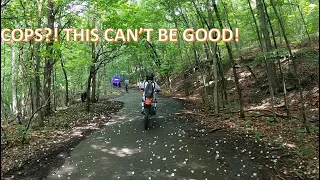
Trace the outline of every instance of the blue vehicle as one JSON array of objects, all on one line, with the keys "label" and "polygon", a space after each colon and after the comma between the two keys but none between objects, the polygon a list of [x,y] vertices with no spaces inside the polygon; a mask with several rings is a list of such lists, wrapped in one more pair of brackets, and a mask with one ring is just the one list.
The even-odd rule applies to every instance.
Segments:
[{"label": "blue vehicle", "polygon": [[121,80],[119,76],[114,76],[112,80],[112,82],[113,86],[117,87],[121,87],[121,82],[120,84]]}]

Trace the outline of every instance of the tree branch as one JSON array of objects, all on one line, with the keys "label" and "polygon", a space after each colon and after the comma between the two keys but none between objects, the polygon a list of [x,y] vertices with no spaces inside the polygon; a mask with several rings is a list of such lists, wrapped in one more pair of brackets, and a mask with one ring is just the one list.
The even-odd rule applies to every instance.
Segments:
[{"label": "tree branch", "polygon": [[[104,63],[108,63],[115,59],[117,57],[123,54],[121,53],[119,54],[117,54],[109,58],[105,58],[105,60],[100,61],[98,65],[92,73],[93,74],[94,74],[98,71],[100,67],[103,67],[101,66],[106,64]],[[119,51],[123,44],[121,44],[121,46],[116,50]],[[106,62],[107,59],[108,59],[110,60]]]},{"label": "tree branch", "polygon": [[161,61],[160,63],[159,57],[153,45],[148,41],[147,42],[152,49],[153,52],[155,56],[155,63],[157,66],[161,66]]},{"label": "tree branch", "polygon": [[47,100],[45,104],[37,109],[35,112],[33,112],[28,121],[28,123],[25,130],[24,131],[24,132],[28,131],[29,127],[30,127],[31,121],[37,112],[38,112],[47,105],[52,96],[56,93],[54,91]]},{"label": "tree branch", "polygon": [[1,8],[5,7],[11,0],[7,0],[7,1],[1,3]]}]

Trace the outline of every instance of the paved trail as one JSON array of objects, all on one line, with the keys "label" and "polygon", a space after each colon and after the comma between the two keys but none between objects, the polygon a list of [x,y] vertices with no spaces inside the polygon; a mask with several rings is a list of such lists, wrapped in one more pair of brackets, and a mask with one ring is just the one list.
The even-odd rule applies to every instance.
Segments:
[{"label": "paved trail", "polygon": [[[74,149],[70,154],[61,154],[65,159],[65,163],[59,168],[52,171],[47,179],[101,180],[116,179],[127,179],[142,180],[155,179],[159,180],[172,179],[207,179],[211,180],[234,179],[262,179],[259,174],[258,167],[254,162],[250,153],[243,153],[237,146],[232,137],[224,133],[212,133],[208,135],[204,132],[195,132],[199,127],[180,118],[175,113],[179,110],[180,106],[178,102],[169,98],[159,97],[157,115],[151,118],[153,127],[149,131],[144,131],[142,117],[140,113],[140,104],[141,96],[140,92],[132,90],[116,100],[125,102],[124,108],[114,117],[110,123],[101,130],[95,132],[77,146]],[[205,143],[207,138],[214,142],[210,145]]]}]

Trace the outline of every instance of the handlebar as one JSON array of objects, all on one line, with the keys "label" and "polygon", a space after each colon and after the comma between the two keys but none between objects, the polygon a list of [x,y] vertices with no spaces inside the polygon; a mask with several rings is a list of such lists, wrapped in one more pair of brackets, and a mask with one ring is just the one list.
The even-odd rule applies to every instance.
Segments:
[{"label": "handlebar", "polygon": [[[160,95],[162,92],[162,90],[156,90],[155,92],[159,93]],[[140,89],[140,92],[144,92],[144,89]]]}]

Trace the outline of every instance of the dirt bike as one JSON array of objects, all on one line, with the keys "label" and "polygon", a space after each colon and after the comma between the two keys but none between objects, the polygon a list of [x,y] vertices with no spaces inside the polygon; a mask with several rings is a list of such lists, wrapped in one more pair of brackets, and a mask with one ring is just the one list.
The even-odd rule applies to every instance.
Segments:
[{"label": "dirt bike", "polygon": [[156,114],[156,110],[154,106],[153,105],[152,106],[153,102],[152,98],[146,98],[145,102],[144,103],[144,127],[146,131],[149,127],[150,120],[151,116],[155,115]]},{"label": "dirt bike", "polygon": [[[144,128],[146,131],[149,127],[149,125],[151,117],[152,116],[156,115],[156,105],[157,101],[152,98],[146,98],[144,104]],[[161,93],[161,91],[157,91],[157,93]]]}]

